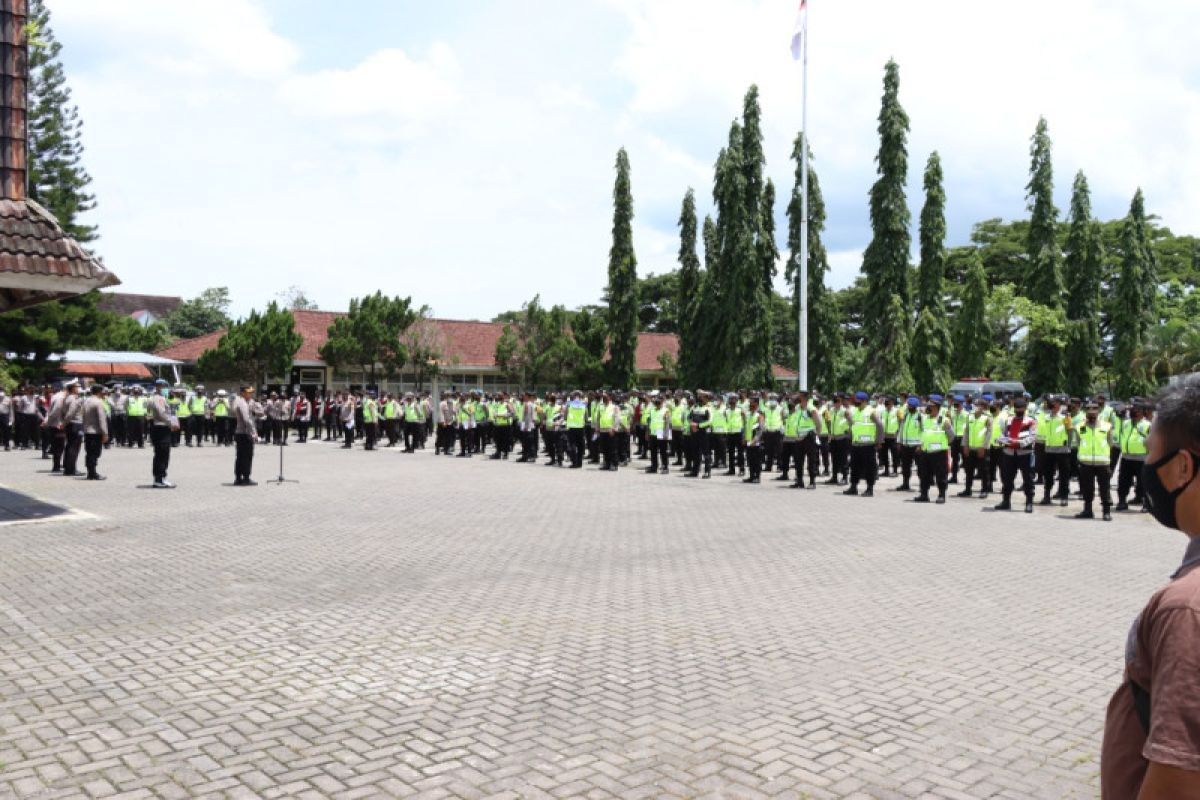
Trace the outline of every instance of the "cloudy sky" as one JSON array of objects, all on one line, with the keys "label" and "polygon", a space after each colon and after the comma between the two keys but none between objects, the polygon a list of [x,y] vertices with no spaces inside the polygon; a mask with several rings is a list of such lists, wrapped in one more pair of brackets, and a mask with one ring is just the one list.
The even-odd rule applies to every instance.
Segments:
[{"label": "cloudy sky", "polygon": [[[801,73],[787,50],[796,0],[248,0],[47,0],[85,127],[86,162],[98,197],[99,251],[132,292],[193,295],[209,285],[228,285],[239,315],[295,284],[326,309],[343,309],[351,297],[380,289],[430,305],[440,317],[487,319],[540,293],[544,302],[574,306],[597,301],[605,285],[614,155],[624,145],[631,157],[640,273],[674,268],[679,204],[689,185],[711,209],[711,166],[751,82],[760,85],[769,172],[784,199],[791,188],[790,144],[800,126]],[[866,194],[874,178],[875,129],[884,63],[893,56],[901,67],[901,99],[911,118],[909,202],[916,219],[922,166],[931,150],[940,151],[946,173],[951,244],[964,243],[978,219],[1023,215],[1029,140],[1040,114],[1047,117],[1054,142],[1057,203],[1066,209],[1073,173],[1087,172],[1099,216],[1122,216],[1137,186],[1145,188],[1149,209],[1178,232],[1200,233],[1200,51],[1191,40],[1200,23],[1197,0],[964,2],[960,0],[812,0],[809,123],[830,218],[826,238],[838,287],[852,281],[869,238]]]}]

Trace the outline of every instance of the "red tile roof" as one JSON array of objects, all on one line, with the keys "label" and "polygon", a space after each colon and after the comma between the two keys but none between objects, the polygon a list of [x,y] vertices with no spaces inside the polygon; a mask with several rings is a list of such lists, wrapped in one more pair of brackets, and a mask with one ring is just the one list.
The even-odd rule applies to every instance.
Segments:
[{"label": "red tile roof", "polygon": [[64,362],[61,370],[64,374],[74,376],[101,377],[113,377],[143,379],[149,379],[154,377],[147,367],[140,364]]},{"label": "red tile roof", "polygon": [[80,294],[95,289],[116,285],[121,282],[76,241],[66,235],[52,215],[35,202],[0,198],[0,289],[4,297],[0,298],[0,311]]},{"label": "red tile roof", "polygon": [[[444,342],[441,364],[446,370],[457,366],[479,368],[495,367],[495,349],[504,327],[503,323],[458,320],[432,319],[429,323],[436,325]],[[338,317],[344,316],[345,312],[293,310],[297,329],[304,341],[295,357],[295,361],[320,361],[319,349],[327,340],[327,330]],[[657,357],[664,351],[678,359],[678,338],[673,334],[641,333],[639,339],[635,365],[639,372],[656,372],[662,370]],[[200,337],[178,341],[156,353],[161,356],[192,363],[205,351],[216,347],[225,330],[220,330]]]}]

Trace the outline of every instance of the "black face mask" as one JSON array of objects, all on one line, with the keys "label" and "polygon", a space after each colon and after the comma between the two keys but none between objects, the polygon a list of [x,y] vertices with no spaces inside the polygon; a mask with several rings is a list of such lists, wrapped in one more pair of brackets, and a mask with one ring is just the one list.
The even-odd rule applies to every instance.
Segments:
[{"label": "black face mask", "polygon": [[[1144,463],[1141,474],[1141,483],[1145,496],[1145,502],[1150,512],[1161,525],[1174,529],[1178,529],[1176,510],[1177,499],[1197,477],[1196,464],[1196,456],[1189,451],[1177,449],[1157,461]],[[1172,491],[1167,489],[1159,477],[1158,470],[1181,452],[1186,452],[1193,460],[1193,473],[1188,482]]]}]

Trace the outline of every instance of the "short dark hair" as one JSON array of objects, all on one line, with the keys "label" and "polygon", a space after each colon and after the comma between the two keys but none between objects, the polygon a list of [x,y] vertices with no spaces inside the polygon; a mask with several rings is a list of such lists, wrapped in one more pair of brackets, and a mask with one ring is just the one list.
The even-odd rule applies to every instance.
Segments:
[{"label": "short dark hair", "polygon": [[1200,374],[1193,374],[1166,387],[1158,394],[1154,422],[1156,432],[1169,449],[1181,448],[1195,450],[1200,449]]},{"label": "short dark hair", "polygon": [[253,391],[255,388],[253,384],[245,383],[240,386],[239,393],[243,393],[249,390]]}]

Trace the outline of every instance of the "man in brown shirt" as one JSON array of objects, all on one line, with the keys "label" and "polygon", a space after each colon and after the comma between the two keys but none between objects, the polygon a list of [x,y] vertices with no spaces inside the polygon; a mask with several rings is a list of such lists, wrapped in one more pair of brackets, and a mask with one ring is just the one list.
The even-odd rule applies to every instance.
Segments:
[{"label": "man in brown shirt", "polygon": [[1103,800],[1159,800],[1200,797],[1200,568],[1200,468],[1200,375],[1168,387],[1159,398],[1157,415],[1147,441],[1148,453],[1142,476],[1147,506],[1160,524],[1186,533],[1190,540],[1182,563],[1169,584],[1155,593],[1133,623],[1125,644],[1125,681],[1114,694],[1108,706],[1101,760],[1101,792]]}]

